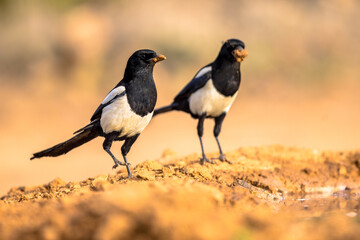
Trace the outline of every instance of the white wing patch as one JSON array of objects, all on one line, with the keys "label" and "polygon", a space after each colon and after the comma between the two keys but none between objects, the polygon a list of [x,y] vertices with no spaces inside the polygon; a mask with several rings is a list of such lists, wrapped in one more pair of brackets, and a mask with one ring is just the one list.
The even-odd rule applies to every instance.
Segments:
[{"label": "white wing patch", "polygon": [[[124,95],[115,100],[114,102],[103,108],[101,117],[100,124],[104,133],[109,133],[115,131],[122,131],[119,137],[126,136],[130,137],[142,132],[148,124],[152,118],[153,112],[150,113],[143,117],[136,114],[131,108],[128,102],[126,95]],[[106,96],[105,101],[109,95],[110,97],[111,91],[107,97]],[[124,87],[121,88],[125,89]]]},{"label": "white wing patch", "polygon": [[110,92],[105,98],[102,102],[101,104],[105,104],[109,102],[110,101],[115,98],[116,95],[120,95],[121,93],[125,91],[125,87],[124,86],[120,86],[116,88],[115,88],[111,91]]},{"label": "white wing patch", "polygon": [[195,78],[197,78],[211,71],[212,69],[212,67],[210,66],[206,67],[205,67],[200,70],[195,76]]},{"label": "white wing patch", "polygon": [[205,86],[201,88],[192,94],[189,99],[189,103],[190,109],[192,113],[197,115],[201,115],[206,112],[207,116],[216,117],[229,110],[233,102],[237,95],[237,92],[232,96],[227,97],[219,93],[216,89],[213,84],[212,79],[210,79],[205,85]]}]

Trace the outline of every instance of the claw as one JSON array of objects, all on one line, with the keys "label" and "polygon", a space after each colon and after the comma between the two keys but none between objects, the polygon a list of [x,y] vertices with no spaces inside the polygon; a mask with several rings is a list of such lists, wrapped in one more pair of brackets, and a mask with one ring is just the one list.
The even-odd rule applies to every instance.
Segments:
[{"label": "claw", "polygon": [[130,166],[131,164],[130,163],[120,162],[119,161],[118,165],[125,166]]},{"label": "claw", "polygon": [[116,162],[114,166],[111,168],[115,169],[119,166],[128,166],[132,165],[129,163],[121,162],[118,160],[116,160]]},{"label": "claw", "polygon": [[212,158],[214,159],[218,159],[223,162],[229,162],[227,163],[232,164],[232,162],[227,159],[225,155],[226,154],[219,154],[221,155],[217,158]]},{"label": "claw", "polygon": [[232,162],[228,160],[224,154],[220,154],[220,156],[216,158],[210,158],[213,160],[219,160],[223,162],[228,162],[226,163],[232,164]]},{"label": "claw", "polygon": [[129,166],[132,164],[128,163],[122,162],[118,160],[117,161],[117,165],[124,166]]},{"label": "claw", "polygon": [[227,161],[227,159],[225,155],[223,154],[219,154],[221,155],[217,158],[222,161]]},{"label": "claw", "polygon": [[213,164],[215,163],[211,160],[209,160],[206,156],[202,156],[204,157],[200,158],[200,162],[203,166],[205,163],[206,162]]}]

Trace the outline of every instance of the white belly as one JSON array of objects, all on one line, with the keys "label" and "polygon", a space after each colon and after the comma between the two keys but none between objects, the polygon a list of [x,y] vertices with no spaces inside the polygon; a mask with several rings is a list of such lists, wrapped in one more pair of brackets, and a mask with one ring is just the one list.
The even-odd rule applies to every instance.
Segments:
[{"label": "white belly", "polygon": [[237,91],[233,96],[226,97],[219,93],[214,86],[211,78],[205,85],[205,86],[194,93],[190,96],[189,100],[189,104],[190,110],[193,114],[200,115],[206,112],[206,116],[217,117],[223,113],[228,111],[237,95]]},{"label": "white belly", "polygon": [[115,131],[121,131],[120,137],[126,136],[130,137],[142,132],[148,124],[152,118],[153,112],[150,113],[143,117],[138,115],[131,109],[126,96],[124,96],[119,98],[109,105],[105,107],[102,111],[100,122],[102,128],[105,133],[109,133]]}]

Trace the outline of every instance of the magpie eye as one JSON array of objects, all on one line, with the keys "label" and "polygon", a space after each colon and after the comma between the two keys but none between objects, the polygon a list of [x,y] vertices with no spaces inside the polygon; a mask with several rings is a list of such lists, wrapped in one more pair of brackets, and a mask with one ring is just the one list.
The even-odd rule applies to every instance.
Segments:
[{"label": "magpie eye", "polygon": [[228,50],[231,51],[235,49],[235,47],[233,45],[229,44],[228,46]]},{"label": "magpie eye", "polygon": [[144,54],[143,53],[141,57],[145,60],[149,60],[153,58],[153,54],[145,53]]}]

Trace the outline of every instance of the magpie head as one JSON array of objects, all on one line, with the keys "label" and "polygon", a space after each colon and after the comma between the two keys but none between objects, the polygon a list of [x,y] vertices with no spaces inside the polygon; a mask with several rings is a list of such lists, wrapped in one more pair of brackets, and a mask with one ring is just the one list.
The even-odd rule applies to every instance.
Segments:
[{"label": "magpie head", "polygon": [[220,54],[232,60],[233,61],[242,62],[248,55],[247,51],[245,49],[245,44],[241,40],[235,39],[229,39],[223,43],[223,45],[220,51]]},{"label": "magpie head", "polygon": [[142,67],[153,66],[158,62],[166,59],[166,57],[164,55],[158,54],[154,51],[146,49],[136,51],[130,58],[129,57],[128,64],[142,68]]}]

